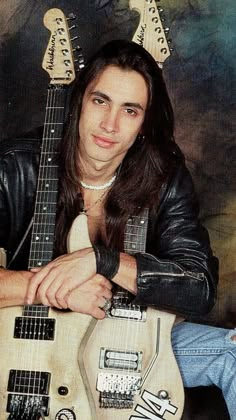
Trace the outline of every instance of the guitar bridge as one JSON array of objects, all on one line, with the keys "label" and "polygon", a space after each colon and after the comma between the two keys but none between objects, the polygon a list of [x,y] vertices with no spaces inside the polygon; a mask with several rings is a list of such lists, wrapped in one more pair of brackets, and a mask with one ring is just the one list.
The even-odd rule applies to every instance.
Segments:
[{"label": "guitar bridge", "polygon": [[118,291],[113,294],[112,305],[110,309],[106,312],[106,316],[109,318],[127,319],[135,321],[146,321],[146,314],[147,306],[136,305],[131,303],[133,299],[133,295],[126,291],[120,290],[118,287]]},{"label": "guitar bridge", "polygon": [[97,389],[100,393],[99,402],[101,408],[131,409],[134,403],[134,395],[138,393],[141,386],[141,377],[139,376],[118,374],[106,373],[99,373],[97,381]]},{"label": "guitar bridge", "polygon": [[33,413],[43,413],[46,417],[49,413],[49,396],[48,398],[50,381],[51,376],[49,372],[21,370],[11,370],[9,376],[7,391],[8,391],[7,412],[14,414],[17,414],[16,418],[21,418],[26,420],[36,418],[31,415]]}]

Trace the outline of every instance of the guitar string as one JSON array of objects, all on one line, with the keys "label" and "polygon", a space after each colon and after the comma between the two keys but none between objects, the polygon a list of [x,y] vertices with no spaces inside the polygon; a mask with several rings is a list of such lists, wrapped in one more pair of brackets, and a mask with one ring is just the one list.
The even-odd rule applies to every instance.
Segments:
[{"label": "guitar string", "polygon": [[[22,321],[24,324],[25,334],[27,339],[30,340],[32,339],[32,344],[34,349],[34,338],[36,331],[36,326],[37,318],[34,317],[35,313],[34,312],[34,305],[29,306],[25,306],[23,315],[25,316]],[[32,350],[31,354],[31,358],[30,356],[29,361],[28,376],[25,372],[26,378],[25,383],[27,396],[26,397],[26,402],[25,404],[30,406],[30,397],[31,383],[32,385],[32,395],[34,390],[35,384],[35,377],[33,369],[34,363],[34,353]],[[32,243],[31,242],[30,252],[29,267],[30,269],[32,265],[31,258],[33,257],[32,248]],[[33,332],[32,329],[31,321],[30,320],[28,324],[29,317],[33,317]],[[32,238],[32,242],[34,241],[34,226],[33,224]],[[37,201],[37,196],[36,199],[35,209],[36,211]],[[33,336],[31,339],[31,334],[33,334]],[[29,334],[28,338],[27,334]],[[37,347],[36,345],[36,349],[37,351]]]},{"label": "guitar string", "polygon": [[[49,90],[49,100],[46,112],[44,131],[43,139],[44,143],[42,151],[42,164],[39,183],[39,191],[40,201],[38,205],[37,224],[36,229],[38,233],[39,240],[38,255],[35,251],[34,260],[41,259],[44,266],[46,261],[42,261],[46,253],[48,261],[48,250],[44,250],[47,243],[46,238],[47,236],[49,238],[48,242],[52,244],[52,231],[51,220],[52,218],[51,213],[55,204],[55,203],[52,204],[54,190],[53,186],[54,180],[54,169],[51,165],[51,162],[54,166],[54,162],[49,160],[50,156],[55,156],[55,139],[58,135],[59,130],[57,125],[58,121],[57,110],[54,105],[60,103],[58,96],[60,96],[60,90],[56,87]],[[38,349],[37,360],[39,360],[39,370],[38,385],[36,375],[34,383],[35,387],[38,391],[38,398],[40,398],[40,388],[43,374],[40,353],[39,355],[40,342],[46,338],[47,328],[47,324],[43,306],[39,306],[40,318],[38,337],[39,344]],[[41,218],[41,227],[39,222]],[[43,207],[45,204],[45,210]]]},{"label": "guitar string", "polygon": [[[35,393],[39,397],[39,388],[38,391],[35,387],[36,381],[36,373],[37,369],[41,372],[41,365],[39,355],[39,345],[41,322],[41,318],[37,312],[36,306],[33,303],[31,306],[32,314],[30,314],[33,318],[33,332],[30,327],[29,333],[33,334],[32,338],[28,338],[29,340],[32,339],[33,349],[35,346],[35,351],[36,352],[32,351],[31,366],[29,377],[29,381],[28,392],[30,396],[31,383],[32,385],[32,389],[33,401]],[[38,216],[39,198],[41,186],[41,174],[42,170],[43,156],[41,152],[40,159],[39,177],[37,181],[37,189],[35,206],[34,213],[34,219],[30,257],[30,267],[35,267],[36,258],[37,238],[40,242],[38,219]],[[48,91],[46,108],[45,119],[45,123],[47,119],[47,113],[48,107],[50,103],[50,91]],[[45,129],[44,129],[42,143],[42,151],[44,146]],[[39,320],[38,331],[38,337],[37,334],[37,323]],[[39,360],[39,366],[34,362]],[[41,375],[39,375],[39,383],[41,379]],[[38,342],[35,341],[37,338]],[[34,404],[32,400],[33,406]]]},{"label": "guitar string", "polygon": [[[63,124],[61,112],[61,108],[64,90],[58,87],[56,87],[51,90],[53,92],[50,104],[49,113],[49,123],[46,127],[46,150],[49,150],[49,153],[44,155],[44,173],[48,171],[49,178],[46,182],[48,183],[48,189],[44,188],[45,199],[41,200],[46,204],[47,211],[43,212],[44,224],[43,223],[44,231],[42,246],[44,249],[46,242],[46,236],[48,236],[51,247],[51,254],[53,249],[53,244],[55,221],[56,208],[57,184],[58,173],[57,164],[55,168],[55,159],[49,160],[51,154],[51,158],[55,158],[57,152],[55,148],[61,135],[62,130],[60,125]],[[43,331],[43,337],[45,337],[45,332],[46,324],[45,319],[43,320],[45,327]],[[43,256],[43,249],[41,249],[41,253]],[[55,124],[51,125],[52,120]],[[43,372],[41,368],[39,372]],[[60,107],[55,107],[56,104]],[[46,222],[48,218],[48,225]]]},{"label": "guitar string", "polygon": [[[135,223],[134,236],[135,234],[135,248],[139,251],[140,251],[142,247],[144,251],[145,249],[145,244],[143,244],[142,230],[142,225],[138,224],[140,223],[142,219],[138,215],[138,217],[134,219]],[[135,347],[138,352],[138,337],[140,337],[141,321],[134,321],[132,320],[129,322],[131,331],[133,331],[133,337],[131,338],[133,343],[135,343]],[[137,364],[138,362],[138,354],[137,356]],[[131,250],[132,248],[132,243],[131,245]],[[134,373],[133,370],[132,373]]]},{"label": "guitar string", "polygon": [[[46,168],[46,163],[45,161],[46,157],[45,150],[50,152],[48,146],[49,130],[49,126],[45,124],[52,119],[52,103],[54,95],[54,90],[49,87],[48,94],[48,99],[46,108],[44,129],[43,136],[41,155],[40,160],[40,167],[38,183],[38,188],[36,208],[36,212],[35,216],[37,223],[35,226],[35,236],[34,240],[35,242],[33,258],[34,263],[33,266],[35,266],[35,261],[41,261],[44,266],[44,262],[42,261],[43,255],[42,248],[43,238],[45,238],[45,231],[46,225],[42,206],[44,202],[47,208],[46,191],[46,184],[45,186],[46,178],[45,174]],[[39,360],[39,365],[38,372],[39,370],[38,386],[35,390],[39,400],[40,396],[40,383],[42,379],[42,360],[40,356],[40,334],[42,334],[44,339],[45,334],[44,330],[45,326],[43,318],[43,309],[40,305],[39,308],[39,327],[37,339],[38,339],[38,344],[36,354],[36,361]],[[40,224],[40,217],[41,219],[41,227]],[[39,243],[36,242],[38,238]],[[35,327],[36,329],[36,322]],[[36,320],[37,323],[37,317]],[[34,383],[35,386],[35,380]]]},{"label": "guitar string", "polygon": [[[55,92],[54,88],[49,88],[49,103],[46,112],[44,129],[43,140],[44,142],[41,157],[42,164],[39,183],[40,187],[39,196],[40,194],[40,201],[38,204],[38,212],[37,216],[38,220],[37,230],[39,231],[39,255],[36,255],[37,258],[42,261],[42,265],[45,265],[45,261],[43,261],[45,249],[45,245],[46,229],[51,225],[47,225],[46,222],[48,210],[48,194],[50,194],[50,183],[46,177],[46,173],[49,177],[50,168],[46,162],[46,160],[50,154],[51,150],[50,149],[51,144],[50,140],[51,138],[50,129],[51,127],[50,122],[55,121],[53,113],[54,113],[54,100]],[[38,351],[37,360],[39,359],[39,371],[38,394],[38,399],[40,392],[40,384],[42,377],[42,360]],[[40,343],[40,334],[42,334],[42,341],[45,337],[45,319],[40,319],[40,329],[43,324],[42,331],[39,331],[38,339],[39,343],[38,349],[39,351]],[[45,206],[47,210],[44,210],[43,206]],[[41,218],[41,227],[39,222]],[[48,187],[45,185],[48,184]]]},{"label": "guitar string", "polygon": [[[50,117],[51,103],[51,92],[49,87],[48,96],[48,101],[46,109],[44,129],[40,161],[40,166],[38,184],[38,188],[35,219],[36,224],[35,227],[35,235],[34,239],[35,243],[34,249],[33,260],[33,267],[37,261],[42,261],[43,255],[39,247],[42,246],[42,239],[45,235],[45,232],[43,232],[43,228],[45,229],[42,218],[42,202],[45,202],[45,198],[43,196],[45,189],[45,185],[43,189],[43,183],[45,183],[44,170],[45,172],[45,156],[44,151],[47,144],[48,130],[48,126],[45,125]],[[43,314],[39,312],[39,329],[37,338],[38,342],[36,356],[36,361],[39,360],[39,366],[38,370],[39,372],[38,387],[35,391],[39,399],[39,389],[41,378],[42,364],[40,356],[39,358],[40,337],[43,320],[41,318]],[[41,217],[41,229],[39,223]],[[37,240],[39,241],[37,244]],[[37,323],[37,317],[36,320]]]},{"label": "guitar string", "polygon": [[[50,99],[48,114],[47,124],[45,128],[45,145],[43,159],[43,172],[41,181],[43,186],[42,191],[43,191],[42,200],[40,204],[41,209],[40,214],[43,223],[42,236],[40,255],[45,258],[46,253],[47,261],[42,262],[44,266],[49,259],[48,250],[45,252],[45,247],[47,243],[46,237],[51,245],[51,253],[52,251],[52,240],[53,236],[52,231],[53,227],[51,223],[55,217],[55,177],[55,170],[53,167],[55,164],[54,160],[48,160],[55,156],[55,143],[59,132],[61,131],[58,126],[58,118],[59,120],[58,110],[55,106],[55,104],[60,105],[61,101],[60,95],[62,91],[57,87],[55,87],[50,90]],[[43,322],[42,339],[44,339],[47,332],[46,329],[46,321],[44,317],[42,321]],[[42,367],[40,367],[40,375],[39,388],[40,386],[42,371]],[[42,208],[45,204],[46,209]],[[39,393],[40,389],[38,389]]]},{"label": "guitar string", "polygon": [[[134,375],[134,368],[132,365],[132,352],[138,352],[138,337],[140,337],[141,321],[137,321],[132,319],[132,314],[131,312],[127,319],[125,334],[122,324],[122,320],[117,324],[118,328],[113,337],[123,337],[123,347],[128,368],[124,366],[126,365],[124,360],[124,365],[120,372],[126,375]],[[144,217],[139,216],[132,218],[128,221],[125,236],[125,251],[132,254],[136,251],[145,251],[145,237],[144,233],[145,229],[145,225],[140,224]],[[124,292],[123,298],[123,302],[126,308],[131,309],[132,304],[127,304],[126,300],[128,293]],[[116,348],[114,338],[113,348]],[[138,356],[137,354],[137,365],[138,363]],[[129,350],[132,348],[134,350]]]}]

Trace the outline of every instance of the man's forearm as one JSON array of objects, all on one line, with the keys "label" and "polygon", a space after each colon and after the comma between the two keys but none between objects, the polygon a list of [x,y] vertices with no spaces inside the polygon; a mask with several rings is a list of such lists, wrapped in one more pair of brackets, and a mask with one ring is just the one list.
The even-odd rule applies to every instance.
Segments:
[{"label": "man's forearm", "polygon": [[118,272],[112,280],[112,281],[130,292],[135,295],[137,294],[137,266],[135,257],[125,253],[120,253],[120,264]]},{"label": "man's forearm", "polygon": [[20,305],[24,305],[26,303],[25,298],[26,300],[26,295],[29,282],[33,274],[27,271],[13,271],[0,268],[0,308],[4,307]]}]

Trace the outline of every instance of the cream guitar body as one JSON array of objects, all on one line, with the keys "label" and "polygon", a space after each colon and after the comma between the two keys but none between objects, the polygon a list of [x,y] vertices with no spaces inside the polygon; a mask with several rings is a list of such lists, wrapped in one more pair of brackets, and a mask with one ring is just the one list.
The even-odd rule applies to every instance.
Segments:
[{"label": "cream guitar body", "polygon": [[[78,314],[70,312],[66,313],[49,309],[47,318],[37,313],[38,309],[34,307],[29,307],[30,317],[25,312],[22,318],[22,307],[6,308],[0,310],[0,340],[1,358],[0,381],[0,420],[15,419],[34,420],[41,413],[43,418],[62,420],[66,419],[71,420],[81,418],[80,413],[84,413],[82,419],[91,420],[89,409],[89,401],[83,384],[78,365],[78,343],[85,333],[82,328],[87,329],[86,321],[79,326]],[[24,333],[20,330],[24,321]],[[9,412],[15,413],[9,418]]]},{"label": "cream guitar body", "polygon": [[[97,321],[91,317],[78,314],[80,330],[85,332],[79,344],[78,357],[80,374],[77,378],[82,378],[81,386],[87,394],[89,401],[89,414],[91,420],[106,420],[115,419],[119,420],[154,419],[180,419],[183,411],[184,395],[182,380],[172,349],[170,340],[172,327],[175,320],[174,315],[154,309],[141,307],[128,302],[127,292],[119,289],[113,298],[112,306],[106,314],[106,318],[101,321]],[[79,249],[91,246],[88,230],[86,215],[81,214],[75,219],[68,237],[68,251],[72,252]],[[145,238],[144,231],[147,220],[143,217],[129,220],[126,230],[125,240],[127,252],[135,243],[132,231],[137,233],[137,238]],[[82,418],[87,418],[88,412],[82,414]],[[132,244],[128,244],[130,234],[132,238]],[[77,239],[82,237],[79,245]]]}]

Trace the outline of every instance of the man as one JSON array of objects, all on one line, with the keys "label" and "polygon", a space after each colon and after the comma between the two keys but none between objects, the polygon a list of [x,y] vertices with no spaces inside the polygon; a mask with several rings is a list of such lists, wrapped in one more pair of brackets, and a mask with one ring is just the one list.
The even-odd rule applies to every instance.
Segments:
[{"label": "man", "polygon": [[[21,240],[31,218],[37,171],[37,150],[31,151],[20,142],[16,148],[2,152],[0,203],[0,246],[6,248],[9,257],[18,251],[12,261],[8,257],[8,270],[1,269],[1,306],[7,306],[38,302],[51,306],[89,314],[98,319],[103,319],[111,298],[113,285],[117,284],[133,294],[135,303],[158,307],[188,318],[207,313],[212,308],[216,296],[217,274],[217,260],[212,254],[207,233],[198,220],[198,210],[192,182],[181,153],[173,140],[173,113],[161,72],[153,59],[142,47],[128,41],[113,41],[103,47],[89,62],[79,76],[74,88],[70,117],[60,151],[60,189],[55,237],[55,253],[58,257],[44,267],[27,271],[27,235]],[[181,321],[173,327],[172,344],[185,386],[216,385],[222,389],[231,417],[236,413],[234,362],[236,350],[233,340],[224,338],[229,333],[225,330]],[[139,215],[149,207],[149,219],[146,246],[146,253],[137,252],[132,254],[126,253],[124,237],[127,221],[130,215]],[[86,215],[90,240],[93,245],[67,254],[66,242],[71,225],[75,217],[82,213]],[[21,196],[19,201],[19,191],[23,191],[28,201]]]}]

